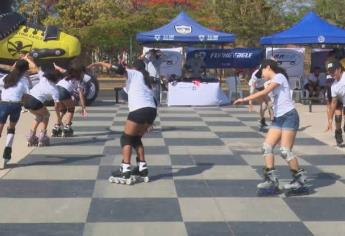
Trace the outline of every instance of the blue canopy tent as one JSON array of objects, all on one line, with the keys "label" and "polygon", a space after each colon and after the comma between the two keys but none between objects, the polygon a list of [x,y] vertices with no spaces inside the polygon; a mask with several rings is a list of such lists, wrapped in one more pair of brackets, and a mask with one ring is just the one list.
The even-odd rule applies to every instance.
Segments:
[{"label": "blue canopy tent", "polygon": [[345,29],[341,28],[329,23],[325,20],[320,17],[314,12],[311,12],[306,15],[297,23],[290,28],[284,31],[268,36],[262,37],[260,41],[261,45],[271,45],[294,44],[345,44]]},{"label": "blue canopy tent", "polygon": [[226,44],[235,42],[235,37],[233,34],[221,32],[214,31],[204,27],[195,21],[185,13],[181,12],[180,14],[169,23],[157,29],[147,32],[137,33],[136,38],[138,42],[146,44],[151,43],[186,43],[190,44],[195,43],[220,44]]}]

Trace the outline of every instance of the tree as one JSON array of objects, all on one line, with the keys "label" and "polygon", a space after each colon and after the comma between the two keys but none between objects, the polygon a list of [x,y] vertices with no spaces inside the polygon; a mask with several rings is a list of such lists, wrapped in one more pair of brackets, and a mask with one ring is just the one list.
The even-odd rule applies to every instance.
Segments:
[{"label": "tree", "polygon": [[241,1],[231,0],[216,0],[216,8],[218,14],[222,20],[222,28],[229,32],[235,33],[238,40],[243,46],[257,46],[261,36],[267,35],[282,28],[284,25],[279,9],[276,5],[276,1],[256,0],[245,0]]},{"label": "tree", "polygon": [[345,6],[345,1],[343,0],[314,0],[315,2],[314,8],[317,13],[322,17],[330,21],[330,22],[342,27],[345,28],[345,16],[344,12]]}]

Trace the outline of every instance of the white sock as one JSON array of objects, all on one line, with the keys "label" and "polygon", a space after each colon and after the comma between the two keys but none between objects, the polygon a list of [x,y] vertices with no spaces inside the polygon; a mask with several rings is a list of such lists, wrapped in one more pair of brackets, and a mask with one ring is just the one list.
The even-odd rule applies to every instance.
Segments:
[{"label": "white sock", "polygon": [[13,142],[14,138],[14,134],[10,133],[8,135],[7,133],[6,146],[7,147],[12,147]]}]

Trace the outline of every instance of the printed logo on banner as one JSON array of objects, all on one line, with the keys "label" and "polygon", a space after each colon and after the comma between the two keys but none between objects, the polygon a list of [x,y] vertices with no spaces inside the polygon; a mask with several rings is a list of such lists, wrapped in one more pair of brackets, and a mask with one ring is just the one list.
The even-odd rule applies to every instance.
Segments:
[{"label": "printed logo on banner", "polygon": [[190,26],[183,25],[179,25],[177,26],[176,24],[175,28],[176,32],[182,34],[191,34],[192,32],[192,27]]},{"label": "printed logo on banner", "polygon": [[159,35],[154,35],[155,40],[158,41],[160,40],[161,36]]},{"label": "printed logo on banner", "polygon": [[326,41],[325,36],[321,35],[318,37],[318,42],[320,43],[324,43]]},{"label": "printed logo on banner", "polygon": [[200,41],[204,41],[205,39],[205,35],[200,35],[198,36]]}]

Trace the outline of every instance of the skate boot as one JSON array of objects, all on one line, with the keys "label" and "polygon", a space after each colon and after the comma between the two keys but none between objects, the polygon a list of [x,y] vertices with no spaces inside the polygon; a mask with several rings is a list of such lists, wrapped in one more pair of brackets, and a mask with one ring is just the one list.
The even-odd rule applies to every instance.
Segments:
[{"label": "skate boot", "polygon": [[63,129],[63,131],[62,136],[65,137],[72,137],[74,132],[72,128],[71,129],[71,125],[65,125]]},{"label": "skate boot", "polygon": [[337,129],[336,131],[335,129],[335,137],[337,145],[338,146],[340,146],[343,142],[342,131],[341,129]]},{"label": "skate boot", "polygon": [[5,147],[3,155],[3,157],[0,161],[0,169],[5,169],[7,164],[11,159],[12,148],[10,147]]},{"label": "skate boot", "polygon": [[112,174],[109,178],[109,182],[111,183],[122,184],[131,185],[135,183],[135,179],[133,178],[132,177],[130,165],[122,163],[122,164],[119,170],[117,171],[112,172]]},{"label": "skate boot", "polygon": [[60,124],[55,124],[54,128],[52,130],[52,137],[61,137],[62,135],[62,129]]},{"label": "skate boot", "polygon": [[257,193],[259,196],[263,196],[279,194],[280,193],[278,177],[277,178],[277,173],[275,169],[269,169],[265,168],[264,171],[264,182],[258,184],[257,187]]},{"label": "skate boot", "polygon": [[27,146],[29,147],[33,146],[37,146],[38,144],[38,137],[32,132],[34,131],[30,131],[30,132],[27,136]]},{"label": "skate boot", "polygon": [[267,126],[265,118],[262,118],[260,121],[260,131],[263,131],[268,125]]},{"label": "skate boot", "polygon": [[293,177],[292,181],[288,184],[284,185],[285,195],[287,196],[308,194],[309,192],[309,190],[307,186],[306,185],[306,173],[304,169],[299,169],[299,170],[292,173]]},{"label": "skate boot", "polygon": [[42,132],[39,134],[38,142],[38,146],[41,147],[48,146],[50,145],[50,141],[49,137],[45,134],[48,132],[44,131],[40,131]]},{"label": "skate boot", "polygon": [[147,164],[146,162],[142,162],[137,158],[137,165],[132,171],[132,175],[138,182],[138,179],[144,181],[142,182],[148,183],[150,179],[149,180]]}]

